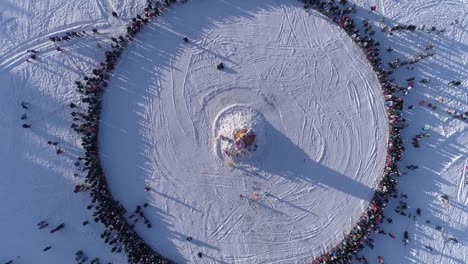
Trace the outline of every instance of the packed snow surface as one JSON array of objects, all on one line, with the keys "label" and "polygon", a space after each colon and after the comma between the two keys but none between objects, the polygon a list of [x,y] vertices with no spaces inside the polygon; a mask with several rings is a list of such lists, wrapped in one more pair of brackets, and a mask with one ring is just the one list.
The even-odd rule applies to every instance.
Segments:
[{"label": "packed snow surface", "polygon": [[[151,230],[137,224],[137,230],[156,249],[180,262],[237,263],[308,261],[318,252],[335,244],[354,223],[370,197],[381,167],[385,141],[384,116],[378,85],[358,48],[335,26],[315,12],[305,13],[295,0],[249,1],[196,0],[177,7],[144,29],[122,58],[105,98],[101,137],[104,165],[113,192],[129,211],[149,199],[148,215],[154,225]],[[80,223],[93,217],[86,207],[90,202],[85,193],[74,194],[72,189],[82,178],[73,176],[75,156],[82,155],[78,138],[71,130],[68,103],[80,101],[73,84],[102,62],[104,50],[110,47],[109,37],[124,33],[127,22],[144,8],[145,0],[50,0],[46,1],[2,0],[0,4],[0,165],[0,263],[74,263],[74,253],[81,248],[91,258],[97,257],[113,263],[126,263],[125,254],[113,254],[98,236],[105,229],[92,221],[85,227]],[[356,0],[358,15],[369,18],[375,26],[409,23],[447,29],[437,39],[427,32],[397,33],[390,37],[376,34],[384,47],[391,46],[395,49],[386,59],[411,58],[432,42],[436,56],[414,65],[413,71],[403,69],[394,74],[398,81],[414,76],[431,79],[429,84],[416,86],[405,98],[405,106],[414,105],[414,109],[403,111],[410,125],[403,133],[406,143],[427,124],[431,137],[422,142],[420,149],[413,149],[409,143],[402,162],[401,192],[408,194],[407,202],[411,209],[422,208],[422,216],[415,221],[392,212],[399,199],[392,200],[384,213],[394,221],[381,227],[397,236],[372,235],[376,246],[361,253],[374,264],[379,254],[389,263],[468,263],[468,189],[466,185],[468,160],[468,126],[445,111],[468,111],[467,75],[468,53],[467,20],[468,4],[467,0]],[[262,114],[274,135],[268,154],[262,162],[232,167],[213,156],[211,124],[219,110],[232,104],[248,104]],[[57,52],[48,37],[97,27],[100,32],[63,44],[64,52]],[[64,222],[66,227],[54,235],[35,226],[40,220],[47,220],[52,227]],[[26,63],[26,49],[40,50],[37,62]],[[57,156],[47,140],[58,141],[64,153]],[[405,229],[410,233],[410,243],[404,247],[400,240]],[[27,114],[31,129],[21,129],[23,112]],[[437,111],[417,104],[422,100],[437,104]],[[404,170],[407,164],[418,164],[420,169],[413,171]],[[463,85],[456,87],[447,85],[451,80],[461,80]],[[440,202],[440,194],[449,195],[450,204]],[[371,4],[376,4],[378,13],[367,13]],[[226,65],[224,72],[215,70],[220,61]],[[30,103],[27,111],[20,107],[21,100]],[[451,235],[459,240],[458,244],[446,242]],[[434,229],[435,224],[444,226],[444,233]],[[202,260],[195,256],[198,251],[206,253]],[[188,45],[182,42],[184,35],[192,40]],[[184,240],[188,235],[194,238],[190,243]],[[143,192],[144,186],[151,186],[151,191]],[[110,16],[115,9],[119,18]],[[52,245],[47,253],[41,250]]]},{"label": "packed snow surface", "polygon": [[[305,262],[318,255],[324,246],[336,244],[358,219],[368,201],[374,195],[377,179],[382,176],[385,158],[388,128],[383,98],[378,81],[360,49],[335,25],[317,14],[310,15],[295,1],[239,0],[235,2],[209,0],[189,2],[166,13],[139,36],[137,41],[122,57],[105,97],[100,135],[103,163],[113,194],[128,208],[143,199],[149,199],[151,206],[147,214],[153,225],[151,232],[143,229],[139,232],[154,248],[178,262],[195,261],[199,263],[218,261],[245,263]],[[259,148],[269,148],[253,160],[246,159],[232,166],[213,153],[217,135],[213,133],[213,124],[226,107],[237,104],[254,109],[264,120],[259,124],[266,140]],[[199,250],[210,257],[194,260]],[[190,243],[184,239],[191,235],[196,243]],[[224,70],[217,70],[216,64],[224,63]],[[151,187],[149,194],[143,191],[145,186]],[[187,35],[189,43],[181,41]]]}]

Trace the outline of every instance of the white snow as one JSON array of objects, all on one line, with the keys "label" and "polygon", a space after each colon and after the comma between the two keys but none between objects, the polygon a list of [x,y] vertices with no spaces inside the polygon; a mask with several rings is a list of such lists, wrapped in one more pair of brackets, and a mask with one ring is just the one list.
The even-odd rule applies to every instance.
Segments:
[{"label": "white snow", "polygon": [[[104,4],[98,1],[81,0],[67,1],[56,0],[44,1],[25,1],[1,0],[0,5],[0,163],[1,170],[0,177],[0,263],[4,263],[12,259],[17,263],[74,263],[74,253],[81,248],[91,258],[100,257],[113,263],[123,263],[127,260],[125,254],[112,254],[99,236],[104,230],[103,226],[92,221],[88,226],[82,226],[83,221],[92,220],[90,211],[85,208],[90,202],[87,194],[74,194],[73,187],[82,179],[73,177],[75,158],[82,153],[77,136],[70,128],[71,118],[68,103],[79,100],[72,83],[95,67],[102,59],[104,50],[96,48],[96,42],[100,42],[104,46],[108,31],[117,32],[122,25],[143,8],[144,1],[110,1]],[[86,30],[90,33],[93,26],[102,31],[101,35],[90,35],[81,39],[62,45],[65,50],[63,54],[55,50],[55,46],[49,41],[48,36],[65,35],[66,31],[74,30],[79,31]],[[64,222],[66,228],[54,234],[50,234],[48,229],[38,230],[36,224],[42,220],[47,220],[52,228]],[[39,49],[38,61],[30,64],[25,61],[27,49]],[[47,144],[48,140],[59,142],[64,152],[61,156],[55,155],[55,149]],[[20,118],[23,113],[27,114],[31,129],[23,130]],[[120,19],[115,19],[109,14],[114,7],[120,14]],[[26,112],[21,108],[20,101],[29,102],[30,108]],[[50,244],[52,249],[46,252],[41,251]]]},{"label": "white snow", "polygon": [[[146,215],[155,226],[150,232],[140,228],[141,235],[155,248],[177,262],[195,261],[200,262],[220,261],[237,263],[297,261],[305,262],[320,253],[324,245],[335,245],[361,215],[363,207],[375,192],[376,179],[383,173],[388,128],[383,98],[377,79],[362,53],[340,29],[320,16],[309,16],[297,2],[285,0],[275,2],[239,0],[234,4],[211,0],[200,2],[193,1],[170,11],[140,36],[138,41],[123,56],[105,97],[101,133],[102,162],[113,193],[128,208],[134,206],[135,201],[149,200],[151,205]],[[262,130],[268,133],[268,149],[258,161],[246,160],[232,168],[214,156],[212,151],[216,136],[212,134],[212,125],[220,111],[233,104],[243,104],[254,108],[263,118]],[[198,260],[196,254],[198,250],[211,257]],[[260,193],[261,199],[255,202],[241,196],[251,197]],[[198,243],[187,243],[186,236],[193,236]],[[218,71],[216,65],[222,61],[226,70]],[[188,45],[180,40],[186,35],[191,41]],[[149,194],[143,191],[145,185],[153,188]],[[185,27],[176,26],[182,17]],[[164,234],[165,240],[154,234]]]},{"label": "white snow", "polygon": [[[386,115],[378,82],[362,53],[341,29],[315,12],[304,12],[297,0],[238,0],[234,1],[204,0],[178,6],[145,28],[122,56],[105,96],[100,138],[103,163],[112,193],[129,211],[145,201],[151,204],[145,211],[153,225],[152,229],[137,225],[138,233],[160,253],[181,263],[304,263],[336,244],[357,220],[373,193],[384,164],[387,133]],[[126,22],[143,9],[144,0],[99,0],[49,1],[1,0],[0,5],[0,183],[0,264],[12,259],[17,263],[72,263],[77,249],[83,249],[88,256],[125,264],[125,255],[112,253],[99,237],[104,228],[99,224],[80,225],[85,220],[91,220],[86,193],[74,194],[72,189],[82,178],[73,176],[75,157],[81,154],[78,137],[71,130],[68,103],[79,101],[73,83],[101,63],[109,37],[124,33]],[[399,200],[392,200],[385,213],[394,223],[382,225],[383,229],[398,235],[395,240],[388,236],[374,235],[376,247],[362,252],[373,264],[379,254],[389,263],[468,263],[468,190],[465,184],[468,161],[468,131],[466,123],[452,118],[445,110],[468,111],[468,77],[467,1],[389,0],[356,0],[359,14],[376,22],[383,14],[386,24],[411,23],[448,29],[439,36],[420,31],[379,38],[383,47],[392,46],[396,51],[384,55],[388,59],[413,57],[430,43],[434,43],[436,56],[416,64],[414,70],[399,69],[395,76],[399,81],[411,77],[431,79],[429,84],[418,84],[405,98],[406,106],[413,104],[415,109],[403,112],[410,125],[403,131],[407,149],[400,167],[406,174],[400,178],[400,192],[408,194],[409,209],[422,208],[422,217],[414,221],[392,212]],[[231,104],[247,104],[263,116],[268,133],[269,149],[262,158],[230,167],[213,154],[213,122],[218,113]],[[62,45],[64,53],[57,52],[48,38],[72,30],[89,32],[94,26],[101,31]],[[36,223],[45,218],[54,226],[64,222],[66,228],[54,234],[36,228]],[[419,149],[411,147],[410,139],[428,124],[431,138],[424,138]],[[39,49],[38,61],[27,64],[25,50]],[[58,141],[65,154],[57,156],[47,140]],[[22,113],[27,113],[31,129],[20,128]],[[410,233],[410,244],[404,247],[400,240],[405,229]],[[437,105],[437,111],[418,104],[422,99]],[[438,197],[443,194],[449,195],[450,204],[443,204]],[[30,102],[30,110],[21,110],[20,101]],[[448,85],[450,80],[462,80],[462,85],[457,87]],[[409,171],[403,165],[418,164],[420,169]],[[366,12],[375,3],[380,14]],[[445,241],[450,236],[457,237],[459,244]],[[224,71],[215,70],[220,61],[226,66]],[[206,254],[201,260],[195,255],[199,250]],[[114,9],[119,13],[119,19],[109,15]],[[434,230],[435,225],[444,226],[445,232]],[[187,45],[181,40],[185,35],[191,40]],[[434,252],[428,251],[423,245],[433,246]],[[191,243],[185,240],[187,235],[195,238]],[[41,251],[48,245],[54,246],[47,252]],[[143,192],[146,185],[152,190]]]}]

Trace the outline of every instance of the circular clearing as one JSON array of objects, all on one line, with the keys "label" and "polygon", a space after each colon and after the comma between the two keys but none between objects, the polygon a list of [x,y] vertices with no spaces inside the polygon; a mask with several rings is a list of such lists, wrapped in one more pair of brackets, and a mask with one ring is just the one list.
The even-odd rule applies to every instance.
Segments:
[{"label": "circular clearing", "polygon": [[[375,186],[382,174],[385,160],[388,125],[379,83],[361,51],[341,29],[316,13],[305,13],[299,2],[288,0],[239,0],[235,1],[208,0],[190,2],[169,11],[145,29],[123,55],[104,99],[100,137],[102,161],[112,193],[131,213],[137,204],[150,203],[143,211],[152,224],[151,230],[139,222],[134,227],[146,241],[159,252],[179,263],[246,263],[307,262],[327,248],[336,245],[357,221],[374,193]],[[213,126],[219,113],[233,105],[243,105],[262,120],[257,140],[265,142],[260,158],[229,162],[214,155],[216,140]],[[218,70],[216,66],[222,62],[225,69]],[[204,253],[202,259],[197,256],[198,252]],[[188,37],[189,43],[182,41],[183,37]]]}]

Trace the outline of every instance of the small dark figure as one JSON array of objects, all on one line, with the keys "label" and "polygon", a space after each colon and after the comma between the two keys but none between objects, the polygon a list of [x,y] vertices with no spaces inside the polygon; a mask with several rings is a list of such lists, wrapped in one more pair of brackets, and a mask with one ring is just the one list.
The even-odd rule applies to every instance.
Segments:
[{"label": "small dark figure", "polygon": [[143,205],[143,207],[146,207],[144,208],[148,207],[148,203],[145,202]]},{"label": "small dark figure", "polygon": [[85,226],[90,222],[87,220],[83,222],[82,225]]},{"label": "small dark figure", "polygon": [[383,264],[384,262],[384,258],[382,256],[378,256],[378,260],[379,264]]},{"label": "small dark figure", "polygon": [[457,239],[453,237],[450,237],[446,240],[456,243],[458,243],[458,240]]},{"label": "small dark figure", "polygon": [[189,237],[186,238],[187,241],[192,241],[193,239],[193,238],[189,236]]},{"label": "small dark figure", "polygon": [[456,86],[457,86],[461,85],[461,81],[452,81],[448,83]]},{"label": "small dark figure", "polygon": [[404,245],[407,245],[409,242],[409,236],[407,231],[405,231],[404,234],[403,239]]},{"label": "small dark figure", "polygon": [[72,103],[70,103],[69,106],[71,108],[75,108],[76,106],[76,104]]},{"label": "small dark figure", "polygon": [[185,43],[189,43],[189,39],[186,37],[184,37],[183,40]]},{"label": "small dark figure", "polygon": [[56,150],[56,154],[60,154],[64,152],[59,148]]},{"label": "small dark figure", "polygon": [[76,256],[75,260],[78,261],[84,257],[84,255],[83,251],[80,250],[76,252],[75,255]]},{"label": "small dark figure", "polygon": [[12,264],[13,262],[13,260],[11,260],[7,262],[4,263],[7,264]]},{"label": "small dark figure", "polygon": [[92,31],[94,33],[98,33],[98,30],[95,28],[93,28]]},{"label": "small dark figure", "polygon": [[442,197],[441,198],[443,202],[448,203],[449,199],[448,195],[444,194],[440,196]]},{"label": "small dark figure", "polygon": [[408,106],[408,109],[413,109],[414,107],[415,106],[412,105]]},{"label": "small dark figure", "polygon": [[54,233],[58,231],[63,228],[64,228],[65,224],[63,223],[62,223],[50,231],[50,233]]},{"label": "small dark figure", "polygon": [[419,217],[421,214],[421,209],[419,208],[417,208],[416,213]]},{"label": "small dark figure", "polygon": [[56,50],[62,52],[64,51],[64,49],[59,47],[57,47]]},{"label": "small dark figure", "polygon": [[27,119],[27,115],[26,114],[22,114],[21,119],[22,120],[26,120]]},{"label": "small dark figure", "polygon": [[49,250],[53,247],[51,246],[49,246],[43,249],[44,252]]},{"label": "small dark figure", "polygon": [[416,26],[414,25],[408,25],[407,28],[407,30],[412,31],[416,30]]},{"label": "small dark figure", "polygon": [[112,13],[113,18],[114,17],[118,17],[117,13],[114,11]]},{"label": "small dark figure", "polygon": [[32,126],[28,124],[23,124],[22,127],[25,128],[29,128]]},{"label": "small dark figure", "polygon": [[27,110],[29,108],[29,104],[23,101],[21,103],[22,108]]},{"label": "small dark figure", "polygon": [[424,247],[432,252],[433,250],[434,249],[430,246],[424,245]]},{"label": "small dark figure", "polygon": [[219,63],[217,66],[218,71],[219,70],[223,70],[224,68],[224,67],[223,63]]},{"label": "small dark figure", "polygon": [[198,252],[197,255],[199,258],[202,258],[203,254],[202,252]]}]

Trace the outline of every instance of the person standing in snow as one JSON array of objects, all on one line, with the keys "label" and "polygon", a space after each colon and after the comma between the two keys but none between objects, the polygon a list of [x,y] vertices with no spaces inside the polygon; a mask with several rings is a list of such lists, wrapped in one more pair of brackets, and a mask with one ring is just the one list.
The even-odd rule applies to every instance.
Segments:
[{"label": "person standing in snow", "polygon": [[29,104],[26,102],[22,101],[21,104],[22,108],[26,110],[30,109],[29,108]]},{"label": "person standing in snow", "polygon": [[378,260],[379,264],[384,264],[384,258],[381,256],[376,257],[378,258]]},{"label": "person standing in snow", "polygon": [[461,81],[450,81],[449,84],[456,86],[457,86],[461,85]]},{"label": "person standing in snow", "polygon": [[405,231],[403,237],[404,246],[405,244],[406,246],[409,242],[409,236],[407,231]]}]

